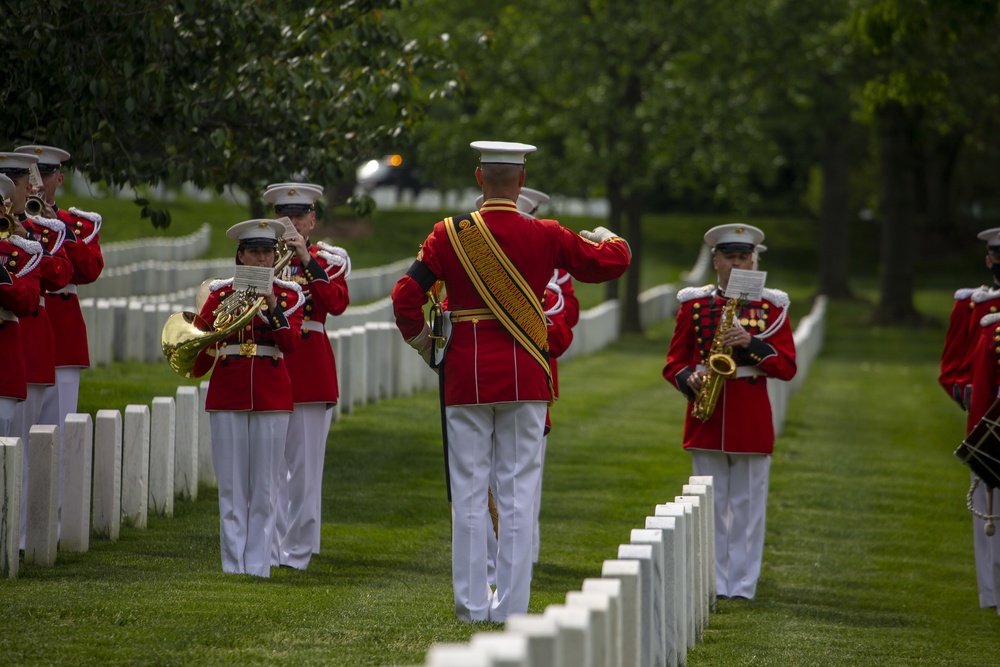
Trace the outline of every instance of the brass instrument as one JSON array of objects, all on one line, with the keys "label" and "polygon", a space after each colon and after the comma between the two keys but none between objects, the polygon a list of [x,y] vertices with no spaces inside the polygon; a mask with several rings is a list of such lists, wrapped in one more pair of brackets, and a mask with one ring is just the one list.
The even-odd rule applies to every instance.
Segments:
[{"label": "brass instrument", "polygon": [[41,216],[45,209],[46,203],[43,196],[37,194],[33,194],[28,196],[25,204],[24,213],[30,217],[36,217]]},{"label": "brass instrument", "polygon": [[704,381],[692,405],[692,415],[703,422],[707,421],[713,414],[724,381],[736,374],[737,366],[732,357],[732,347],[722,345],[723,334],[734,324],[736,312],[739,302],[739,298],[729,298],[726,303],[714,336],[707,361]]},{"label": "brass instrument", "polygon": [[[199,354],[205,349],[243,329],[258,312],[265,302],[264,297],[257,295],[253,288],[234,292],[222,301],[212,314],[212,323],[208,322],[198,314],[189,312],[175,313],[168,318],[161,332],[161,347],[170,369],[187,378],[201,377],[202,373],[194,375],[194,365]],[[274,268],[276,275],[287,266],[295,252],[279,240],[279,255]]]},{"label": "brass instrument", "polygon": [[14,234],[16,229],[16,221],[10,213],[9,211],[9,207],[1,203],[0,205],[3,209],[2,217],[0,215],[0,240],[5,239]]}]

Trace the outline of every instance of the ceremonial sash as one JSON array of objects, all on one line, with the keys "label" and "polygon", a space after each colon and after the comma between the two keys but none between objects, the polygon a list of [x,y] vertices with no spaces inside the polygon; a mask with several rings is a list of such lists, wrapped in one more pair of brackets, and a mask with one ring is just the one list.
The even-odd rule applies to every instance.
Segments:
[{"label": "ceremonial sash", "polygon": [[512,336],[545,370],[549,382],[550,396],[554,395],[552,376],[548,354],[548,332],[543,308],[530,286],[500,247],[478,212],[445,219],[444,224],[453,249],[476,290],[489,309]]}]

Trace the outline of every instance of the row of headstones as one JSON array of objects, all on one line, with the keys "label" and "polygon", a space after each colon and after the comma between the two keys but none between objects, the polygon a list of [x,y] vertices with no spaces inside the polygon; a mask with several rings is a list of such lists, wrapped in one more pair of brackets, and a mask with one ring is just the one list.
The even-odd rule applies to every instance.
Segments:
[{"label": "row of headstones", "polygon": [[201,256],[209,249],[211,242],[211,225],[206,222],[201,225],[198,230],[186,236],[167,238],[150,237],[129,241],[100,244],[106,270],[113,267],[118,267],[146,260],[181,261],[190,260]]},{"label": "row of headstones", "polygon": [[631,530],[629,543],[620,545],[615,559],[603,561],[600,578],[586,578],[579,591],[568,591],[564,604],[549,605],[541,614],[520,614],[509,617],[502,632],[478,632],[466,643],[440,643],[430,646],[423,665],[429,667],[675,667],[686,664],[688,652],[701,642],[715,606],[714,514],[712,477],[692,476],[672,502],[656,505],[653,514],[645,518],[643,527]]},{"label": "row of headstones", "polygon": [[[480,190],[470,189],[437,191],[433,189],[423,189],[417,194],[391,186],[378,186],[369,193],[379,209],[390,210],[401,208],[432,212],[472,210],[478,197],[482,194]],[[575,198],[556,195],[546,205],[552,212],[543,217],[550,216],[556,218],[566,216],[607,218],[610,212],[608,201],[602,198],[592,199]]]},{"label": "row of headstones", "polygon": [[[79,297],[96,299],[157,297],[161,300],[175,301],[177,292],[197,287],[206,280],[233,277],[234,262],[232,257],[183,261],[148,259],[128,264],[105,268],[98,280],[78,287]],[[383,297],[389,294],[397,280],[403,275],[413,260],[405,259],[381,266],[352,270],[347,280],[352,299],[356,302],[363,302]]]},{"label": "row of headstones", "polygon": [[[199,484],[216,485],[211,456],[209,420],[203,406],[208,382],[198,386],[180,386],[175,397],[157,397],[148,405],[128,405],[123,418],[119,410],[99,410],[94,421],[89,414],[70,414],[66,418],[62,435],[57,425],[32,425],[28,443],[18,438],[0,438],[0,459],[2,466],[0,497],[0,577],[17,577],[22,502],[27,504],[24,563],[45,566],[55,565],[58,550],[69,552],[87,552],[91,534],[117,541],[123,522],[136,528],[146,529],[149,515],[173,516],[175,499],[196,500]],[[27,498],[22,498],[22,460],[28,456]],[[60,438],[63,449],[62,503],[60,512]]]}]

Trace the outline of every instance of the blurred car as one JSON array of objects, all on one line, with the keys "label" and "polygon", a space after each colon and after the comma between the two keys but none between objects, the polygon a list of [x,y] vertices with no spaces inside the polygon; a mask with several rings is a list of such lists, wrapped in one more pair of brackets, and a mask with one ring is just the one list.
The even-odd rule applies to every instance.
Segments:
[{"label": "blurred car", "polygon": [[415,199],[424,187],[420,179],[420,173],[410,160],[405,160],[401,154],[390,154],[377,159],[370,160],[361,165],[356,172],[356,178],[358,185],[370,194],[375,188],[384,186],[396,188],[398,196],[408,189],[412,194]]}]

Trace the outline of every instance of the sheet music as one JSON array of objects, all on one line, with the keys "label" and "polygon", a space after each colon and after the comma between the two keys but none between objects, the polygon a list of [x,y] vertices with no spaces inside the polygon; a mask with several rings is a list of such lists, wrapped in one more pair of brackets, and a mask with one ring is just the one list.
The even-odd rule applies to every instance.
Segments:
[{"label": "sheet music", "polygon": [[37,188],[43,188],[43,182],[40,173],[38,169],[37,164],[33,163],[28,166],[29,176],[29,184]]},{"label": "sheet music", "polygon": [[725,292],[727,298],[744,298],[750,301],[761,301],[766,278],[767,271],[752,271],[737,269],[733,269],[730,274],[727,286]]},{"label": "sheet music", "polygon": [[284,227],[284,231],[279,238],[286,240],[295,238],[298,233],[289,217],[282,217],[275,220]]},{"label": "sheet music", "polygon": [[274,267],[260,267],[254,266],[240,265],[235,267],[233,289],[240,291],[252,287],[258,292],[270,293],[273,291]]}]

